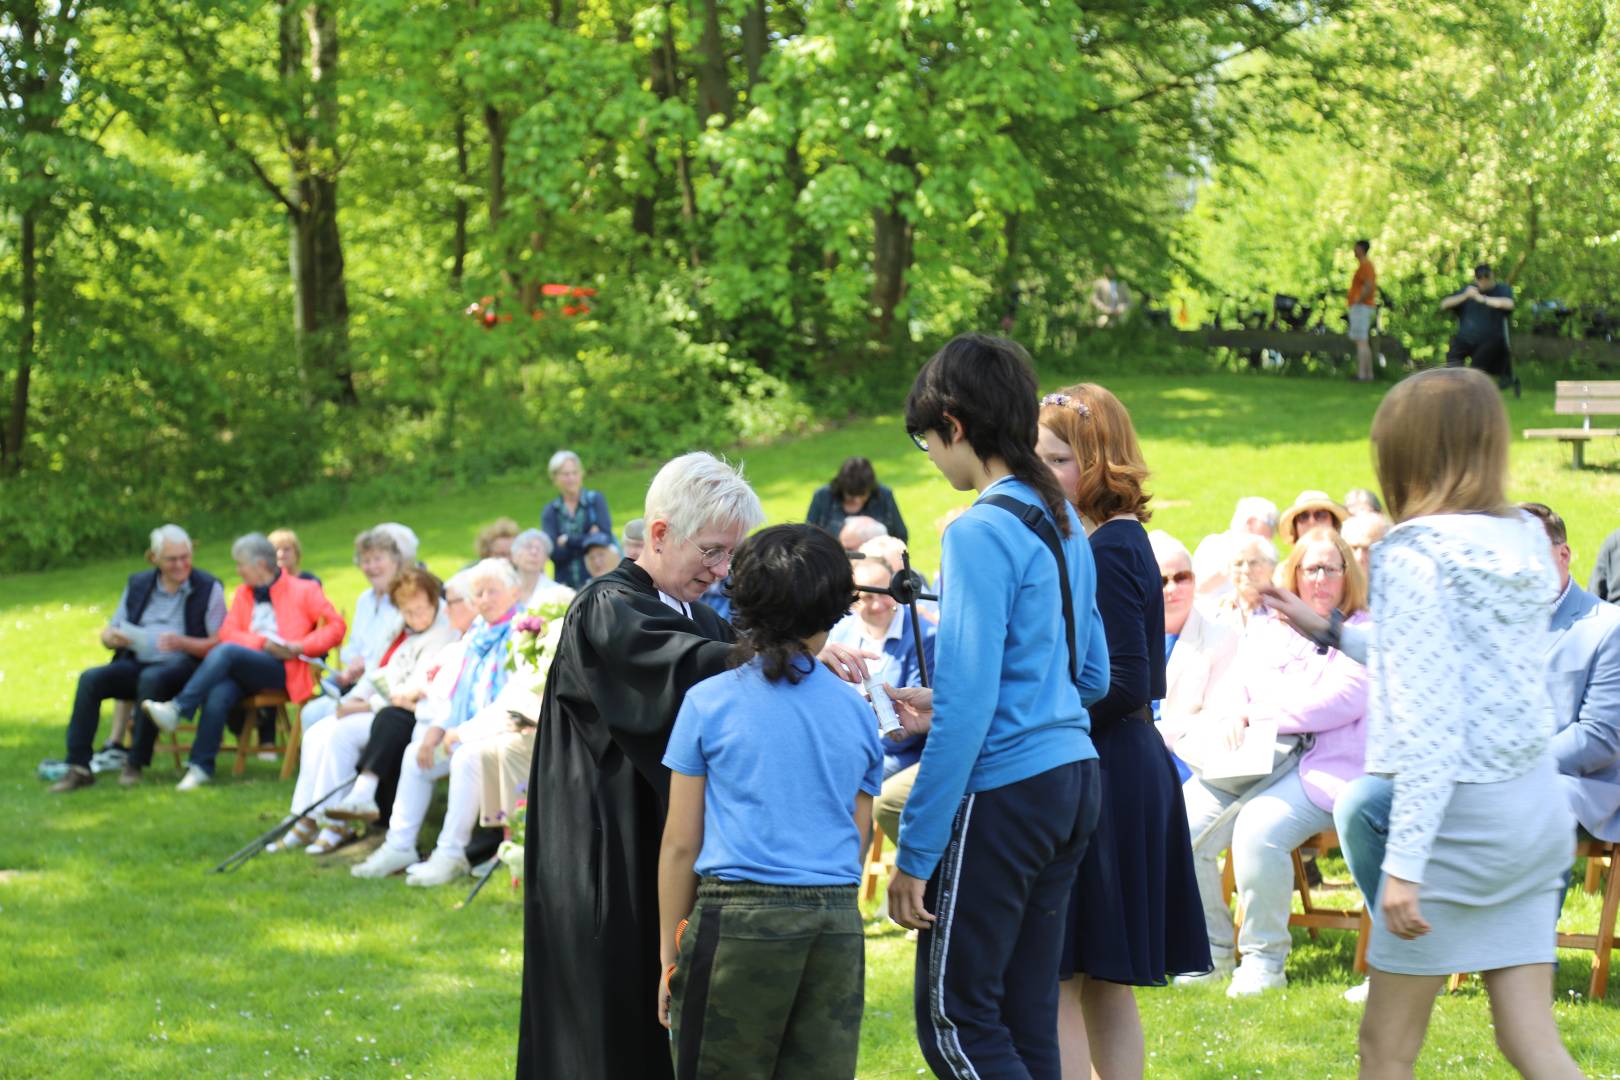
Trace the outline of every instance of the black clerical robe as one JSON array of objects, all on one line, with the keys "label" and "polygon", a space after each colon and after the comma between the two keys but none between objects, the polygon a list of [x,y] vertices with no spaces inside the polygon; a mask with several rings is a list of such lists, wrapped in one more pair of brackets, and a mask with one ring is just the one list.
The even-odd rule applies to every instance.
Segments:
[{"label": "black clerical robe", "polygon": [[684,695],[694,684],[725,669],[732,627],[702,603],[693,603],[691,619],[664,603],[647,572],[628,559],[581,590],[567,614],[540,712],[527,798],[524,917],[524,974],[517,1076],[553,1080],[661,1080],[672,1076],[667,1031],[656,1021],[655,998],[659,969],[657,867],[670,778],[661,758]]}]

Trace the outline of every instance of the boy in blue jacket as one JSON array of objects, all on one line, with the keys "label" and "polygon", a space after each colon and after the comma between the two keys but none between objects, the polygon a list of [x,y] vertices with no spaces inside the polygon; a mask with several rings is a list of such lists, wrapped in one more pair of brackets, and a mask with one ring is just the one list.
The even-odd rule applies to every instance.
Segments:
[{"label": "boy in blue jacket", "polygon": [[914,988],[920,1049],[937,1076],[1061,1076],[1057,1032],[1058,964],[1069,891],[1100,806],[1099,776],[1086,707],[1107,692],[1109,667],[1104,633],[1095,602],[1095,569],[1081,526],[1052,474],[1035,454],[1039,390],[1026,353],[1012,341],[971,333],[952,340],[922,367],[906,403],[907,432],[956,490],[978,490],[977,502],[945,533],[941,573],[954,583],[937,627],[935,687],[891,691],[907,730],[929,732],[914,789],[905,808],[889,898],[889,915],[902,925],[921,930]]}]

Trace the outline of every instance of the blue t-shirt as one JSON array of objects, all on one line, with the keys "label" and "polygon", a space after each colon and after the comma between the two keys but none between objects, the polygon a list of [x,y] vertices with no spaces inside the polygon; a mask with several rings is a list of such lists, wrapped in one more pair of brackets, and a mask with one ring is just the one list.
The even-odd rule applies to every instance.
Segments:
[{"label": "blue t-shirt", "polygon": [[876,797],[881,787],[883,758],[875,713],[859,692],[807,657],[811,672],[797,684],[766,681],[758,660],[699,682],[686,694],[663,757],[663,765],[682,775],[706,777],[703,843],[694,868],[698,874],[728,880],[799,886],[859,884],[862,874],[862,842],[853,817],[858,791]]}]

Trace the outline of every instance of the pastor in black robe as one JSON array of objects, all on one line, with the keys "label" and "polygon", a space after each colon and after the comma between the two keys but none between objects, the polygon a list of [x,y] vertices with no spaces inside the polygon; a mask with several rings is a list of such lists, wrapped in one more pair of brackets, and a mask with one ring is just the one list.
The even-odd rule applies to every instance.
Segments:
[{"label": "pastor in black robe", "polygon": [[724,671],[734,634],[731,626],[701,602],[690,603],[690,619],[664,602],[647,571],[629,560],[585,585],[569,609],[544,693],[527,795],[524,916],[524,973],[517,1075],[520,1080],[663,1080],[672,1076],[668,1032],[657,1022],[655,994],[659,972],[657,869],[670,780],[661,758],[685,693],[699,681]]}]

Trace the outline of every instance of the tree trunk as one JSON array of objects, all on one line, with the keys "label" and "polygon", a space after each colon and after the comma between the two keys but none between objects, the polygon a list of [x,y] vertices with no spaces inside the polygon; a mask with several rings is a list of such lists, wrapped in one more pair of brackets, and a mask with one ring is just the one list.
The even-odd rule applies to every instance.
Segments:
[{"label": "tree trunk", "polygon": [[[702,265],[696,237],[697,231],[695,190],[691,175],[691,165],[684,136],[677,136],[676,178],[681,198],[681,220],[687,243],[689,263],[694,268]],[[674,35],[672,1],[666,0],[664,27],[660,63],[663,79],[662,101],[680,96],[677,54]]]},{"label": "tree trunk", "polygon": [[463,279],[468,237],[467,227],[469,208],[467,200],[463,194],[468,180],[468,157],[466,123],[465,117],[458,109],[454,131],[457,166],[457,190],[454,201],[453,216],[453,243],[451,277],[453,285],[459,287]]},{"label": "tree trunk", "polygon": [[[904,326],[896,324],[896,312],[906,293],[906,276],[913,262],[913,224],[903,210],[912,201],[912,189],[893,192],[885,206],[874,209],[873,282],[870,300],[873,323],[873,338],[878,345],[887,348],[895,344]],[[906,166],[915,177],[915,164],[908,150],[898,148],[888,153],[888,161]]]},{"label": "tree trunk", "polygon": [[747,82],[747,88],[750,93],[758,81],[761,67],[768,50],[768,34],[767,11],[765,0],[755,0],[745,12],[742,21],[742,35],[743,53]]},{"label": "tree trunk", "polygon": [[358,397],[349,365],[347,327],[348,313],[344,259],[338,222],[337,161],[339,43],[334,0],[284,0],[280,23],[281,75],[291,97],[301,105],[289,139],[289,161],[292,173],[290,221],[290,269],[295,295],[295,328],[306,375],[320,394],[334,393],[341,404],[357,404]]},{"label": "tree trunk", "polygon": [[[698,116],[700,124],[706,125],[711,116],[718,114],[729,124],[734,103],[727,72],[727,58],[722,39],[717,0],[701,0],[702,6],[701,20],[702,26],[698,47],[693,55],[698,79]],[[689,12],[695,19],[698,15],[689,8]]]},{"label": "tree trunk", "polygon": [[23,211],[19,240],[21,316],[17,366],[9,415],[0,452],[6,472],[16,476],[21,470],[23,445],[28,417],[31,371],[34,356],[37,297],[37,255],[36,210],[30,208]]}]

